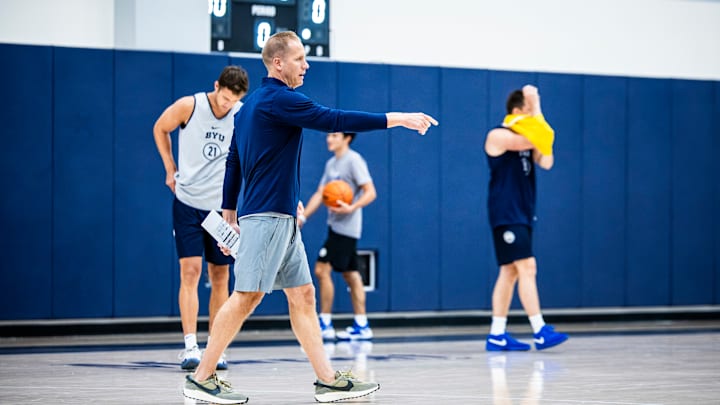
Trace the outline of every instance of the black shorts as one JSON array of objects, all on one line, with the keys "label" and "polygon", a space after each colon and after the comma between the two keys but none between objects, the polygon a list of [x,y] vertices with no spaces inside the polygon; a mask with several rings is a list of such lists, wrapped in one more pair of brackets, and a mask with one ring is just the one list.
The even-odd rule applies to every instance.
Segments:
[{"label": "black shorts", "polygon": [[532,228],[527,225],[501,225],[493,229],[493,236],[496,258],[499,266],[506,265],[518,260],[533,257],[532,246]]},{"label": "black shorts", "polygon": [[357,239],[338,234],[332,231],[332,229],[328,228],[328,236],[323,246],[320,250],[318,256],[317,261],[323,263],[329,263],[335,271],[341,272],[358,270],[357,246]]},{"label": "black shorts", "polygon": [[223,265],[232,264],[234,260],[231,256],[225,256],[217,245],[217,243],[211,235],[203,229],[201,224],[210,211],[200,210],[187,205],[175,198],[173,204],[173,228],[178,257],[182,258],[200,256],[204,255],[207,262],[218,265]]}]

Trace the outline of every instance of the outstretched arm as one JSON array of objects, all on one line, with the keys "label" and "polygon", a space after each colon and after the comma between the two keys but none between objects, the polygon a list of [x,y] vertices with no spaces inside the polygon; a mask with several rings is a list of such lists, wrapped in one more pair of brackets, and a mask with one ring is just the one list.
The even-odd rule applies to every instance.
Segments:
[{"label": "outstretched arm", "polygon": [[422,135],[424,135],[432,124],[436,126],[440,123],[432,117],[424,113],[403,113],[391,112],[386,114],[387,120],[387,128],[392,128],[398,126],[402,126],[409,129],[416,130]]}]

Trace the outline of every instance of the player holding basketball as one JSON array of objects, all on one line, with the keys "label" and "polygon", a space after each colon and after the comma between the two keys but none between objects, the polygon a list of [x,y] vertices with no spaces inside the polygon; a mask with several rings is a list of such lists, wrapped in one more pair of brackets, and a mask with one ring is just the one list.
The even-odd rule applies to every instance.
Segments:
[{"label": "player holding basketball", "polygon": [[[485,148],[490,170],[488,209],[490,224],[492,228],[496,257],[500,268],[492,296],[492,319],[491,330],[486,342],[486,351],[527,351],[531,346],[512,338],[506,331],[507,318],[516,282],[520,300],[532,326],[536,350],[542,350],[555,346],[567,340],[567,335],[555,332],[552,326],[545,324],[541,311],[536,282],[537,263],[532,251],[532,229],[535,219],[536,182],[535,175],[535,164],[549,171],[555,162],[552,154],[542,155],[528,139],[507,128],[499,127],[490,131],[486,137]],[[506,104],[507,113],[542,118],[539,95],[536,87],[528,85],[511,93]]]},{"label": "player holding basketball", "polygon": [[[214,319],[218,310],[228,297],[229,267],[233,260],[221,252],[212,238],[200,225],[211,209],[220,211],[226,158],[231,142],[234,124],[233,117],[243,104],[239,101],[248,91],[248,78],[245,70],[237,66],[229,66],[223,69],[211,93],[202,92],[180,98],[167,108],[156,121],[153,132],[156,144],[166,171],[166,184],[175,195],[173,206],[173,226],[180,267],[180,285],[178,300],[186,349],[181,354],[181,369],[194,370],[200,362],[201,353],[197,343],[198,287],[202,271],[202,259],[203,253],[208,264],[208,274],[211,285],[211,293],[209,301],[209,330],[212,331]],[[180,127],[178,138],[178,169],[172,152],[170,133]],[[223,354],[217,361],[218,369],[227,369],[227,363]]]},{"label": "player holding basketball", "polygon": [[[322,204],[323,189],[328,182],[339,179],[349,184],[353,191],[354,200],[351,205],[339,200],[337,207],[333,206],[328,207],[328,236],[320,251],[316,262],[315,271],[319,284],[320,308],[320,327],[324,340],[369,340],[374,336],[367,320],[365,301],[366,296],[362,279],[358,270],[357,243],[362,231],[362,209],[376,199],[376,191],[366,163],[362,156],[349,147],[356,133],[348,132],[332,132],[327,135],[328,150],[335,154],[328,160],[318,189],[313,195],[305,208],[305,217],[298,218],[301,226]],[[349,287],[354,314],[354,324],[336,335],[332,322],[332,309],[334,297],[334,286],[331,274],[332,270],[340,272]]]},{"label": "player holding basketball", "polygon": [[[322,106],[295,90],[302,85],[309,66],[306,60],[304,46],[293,31],[278,32],[269,38],[262,52],[262,58],[268,72],[260,87],[249,96],[235,119],[234,139],[228,156],[223,201],[223,216],[227,222],[238,227],[239,235],[234,291],[219,311],[212,329],[213,337],[195,373],[186,377],[183,392],[186,397],[213,403],[230,404],[248,402],[247,396],[233,390],[227,382],[219,380],[215,372],[217,360],[265,295],[275,289],[283,289],[288,301],[291,326],[316,375],[314,399],[319,402],[331,402],[364,396],[379,389],[379,384],[357,380],[348,372],[334,371],[324,350],[316,309],[315,292],[304,246],[297,223],[300,182],[299,167],[304,127],[326,132],[349,131],[367,131],[402,126],[423,133],[438,122],[424,113],[390,113],[382,114],[332,109]],[[241,184],[243,188],[243,201],[240,212],[236,211]]]}]

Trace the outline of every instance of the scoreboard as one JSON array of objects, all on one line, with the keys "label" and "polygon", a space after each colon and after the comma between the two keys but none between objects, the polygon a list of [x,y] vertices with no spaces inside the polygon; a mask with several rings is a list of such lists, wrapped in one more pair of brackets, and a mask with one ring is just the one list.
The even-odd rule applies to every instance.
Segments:
[{"label": "scoreboard", "polygon": [[268,38],[275,33],[288,30],[296,32],[301,39],[309,56],[329,57],[329,0],[208,0],[208,10],[211,20],[211,49],[215,51],[260,53]]}]

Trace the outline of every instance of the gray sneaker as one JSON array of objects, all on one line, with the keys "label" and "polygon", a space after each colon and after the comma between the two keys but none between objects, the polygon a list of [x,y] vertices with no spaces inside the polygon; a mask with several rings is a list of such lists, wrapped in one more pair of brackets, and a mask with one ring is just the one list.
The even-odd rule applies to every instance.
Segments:
[{"label": "gray sneaker", "polygon": [[233,390],[229,382],[219,379],[216,374],[212,374],[207,380],[201,381],[195,380],[191,375],[187,375],[183,389],[183,393],[185,397],[197,400],[218,404],[244,404],[248,402],[248,397]]},{"label": "gray sneaker", "polygon": [[316,386],[314,399],[318,402],[325,403],[334,402],[361,397],[376,391],[380,388],[379,384],[372,382],[364,382],[357,379],[349,372],[336,371],[334,381],[328,384],[318,380],[313,384]]}]

